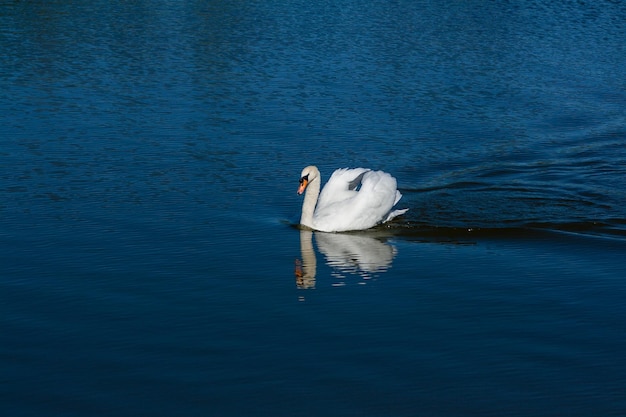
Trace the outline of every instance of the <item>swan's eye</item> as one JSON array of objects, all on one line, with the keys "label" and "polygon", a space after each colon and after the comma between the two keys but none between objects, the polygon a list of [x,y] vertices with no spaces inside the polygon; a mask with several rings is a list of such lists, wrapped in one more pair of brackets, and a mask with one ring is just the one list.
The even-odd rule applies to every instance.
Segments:
[{"label": "swan's eye", "polygon": [[308,179],[309,175],[308,174],[304,176],[299,180],[300,185],[301,184],[305,182],[308,182]]}]

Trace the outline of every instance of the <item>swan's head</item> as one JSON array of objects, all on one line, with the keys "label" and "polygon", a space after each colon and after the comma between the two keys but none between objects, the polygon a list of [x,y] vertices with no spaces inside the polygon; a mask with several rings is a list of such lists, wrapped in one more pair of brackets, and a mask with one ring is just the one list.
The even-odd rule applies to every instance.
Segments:
[{"label": "swan's head", "polygon": [[308,184],[319,177],[319,171],[317,167],[313,166],[308,166],[303,169],[299,182],[300,184],[297,193],[302,194],[305,190]]}]

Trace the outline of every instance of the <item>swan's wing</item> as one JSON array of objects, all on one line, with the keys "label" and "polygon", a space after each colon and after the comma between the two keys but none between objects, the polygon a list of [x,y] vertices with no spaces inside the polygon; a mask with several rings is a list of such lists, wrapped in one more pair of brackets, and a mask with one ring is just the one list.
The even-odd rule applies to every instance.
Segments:
[{"label": "swan's wing", "polygon": [[318,209],[355,197],[357,192],[356,189],[361,185],[364,175],[371,170],[364,168],[355,168],[353,169],[339,169],[333,172],[320,194],[317,205]]},{"label": "swan's wing", "polygon": [[377,224],[389,220],[404,211],[397,210],[390,215],[391,210],[401,196],[397,191],[397,184],[395,178],[383,171],[368,171],[363,173],[361,185],[359,191],[342,190],[343,199],[330,199],[330,203],[317,207],[314,217],[314,222],[318,230],[333,231],[361,230],[371,228]]},{"label": "swan's wing", "polygon": [[391,209],[396,203],[398,198],[397,183],[395,178],[389,174],[382,171],[373,171],[364,176],[362,185],[358,194],[355,198],[355,211],[359,212],[361,216],[371,218],[370,222],[379,223],[383,221]]}]

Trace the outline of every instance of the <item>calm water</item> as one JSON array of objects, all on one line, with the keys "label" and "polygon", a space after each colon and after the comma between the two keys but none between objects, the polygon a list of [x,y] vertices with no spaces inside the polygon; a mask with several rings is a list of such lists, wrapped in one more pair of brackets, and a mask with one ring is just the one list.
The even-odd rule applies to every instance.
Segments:
[{"label": "calm water", "polygon": [[[626,51],[626,5],[621,2],[526,2],[328,1],[95,1],[3,1],[0,7],[0,414],[8,416],[555,416],[626,416]],[[326,179],[335,167],[362,166],[385,170],[397,177],[408,214],[395,223],[369,232],[338,235],[301,232],[295,226],[302,201],[295,193],[301,168],[317,163]]]}]

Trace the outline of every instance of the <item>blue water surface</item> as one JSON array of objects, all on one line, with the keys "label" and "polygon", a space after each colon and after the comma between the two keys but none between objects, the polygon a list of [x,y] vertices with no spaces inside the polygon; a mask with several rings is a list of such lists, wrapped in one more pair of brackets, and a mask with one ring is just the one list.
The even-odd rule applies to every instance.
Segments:
[{"label": "blue water surface", "polygon": [[[620,2],[519,2],[339,1],[4,1],[0,6],[0,412],[8,416],[352,416],[626,416],[626,283],[626,5]],[[336,168],[361,166],[388,171],[397,178],[407,214],[392,223],[359,233],[325,234],[297,229],[302,197],[295,195],[301,169],[315,163],[326,180]]]}]

